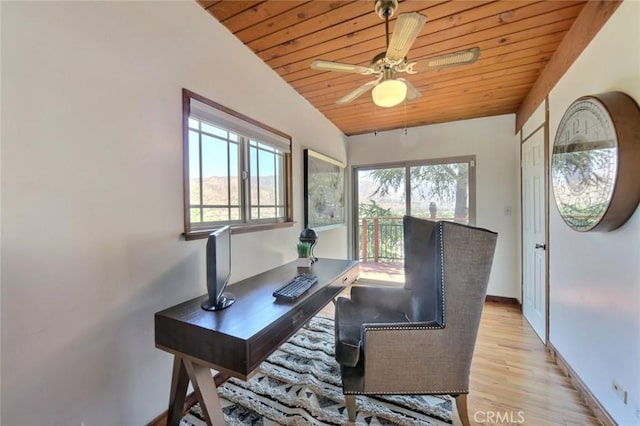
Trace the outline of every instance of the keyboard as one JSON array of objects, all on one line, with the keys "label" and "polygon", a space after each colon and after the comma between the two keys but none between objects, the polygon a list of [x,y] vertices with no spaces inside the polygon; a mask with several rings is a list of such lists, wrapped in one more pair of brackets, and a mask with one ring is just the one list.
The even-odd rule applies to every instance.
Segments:
[{"label": "keyboard", "polygon": [[274,292],[273,295],[277,301],[290,302],[294,301],[307,291],[315,284],[318,282],[318,277],[309,273],[300,273],[279,289]]}]

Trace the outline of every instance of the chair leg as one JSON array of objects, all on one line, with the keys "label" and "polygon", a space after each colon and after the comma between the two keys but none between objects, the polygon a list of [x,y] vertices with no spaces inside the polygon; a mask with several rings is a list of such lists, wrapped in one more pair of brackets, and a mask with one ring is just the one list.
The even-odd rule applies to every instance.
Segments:
[{"label": "chair leg", "polygon": [[345,399],[349,421],[351,422],[355,422],[356,418],[356,396],[354,395],[345,395]]},{"label": "chair leg", "polygon": [[460,394],[455,396],[456,405],[458,414],[460,419],[463,426],[469,426],[470,422],[468,417],[467,402],[467,394]]}]

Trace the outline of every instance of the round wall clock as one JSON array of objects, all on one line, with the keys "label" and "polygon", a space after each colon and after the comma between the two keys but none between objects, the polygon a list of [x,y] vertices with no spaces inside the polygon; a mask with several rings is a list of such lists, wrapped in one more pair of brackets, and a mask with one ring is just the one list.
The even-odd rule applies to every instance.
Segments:
[{"label": "round wall clock", "polygon": [[558,127],[553,146],[551,166],[551,178],[556,204],[560,214],[568,226],[577,231],[609,231],[620,227],[634,212],[640,201],[640,109],[634,100],[626,94],[618,92],[610,92],[582,97],[574,101],[565,112]]}]

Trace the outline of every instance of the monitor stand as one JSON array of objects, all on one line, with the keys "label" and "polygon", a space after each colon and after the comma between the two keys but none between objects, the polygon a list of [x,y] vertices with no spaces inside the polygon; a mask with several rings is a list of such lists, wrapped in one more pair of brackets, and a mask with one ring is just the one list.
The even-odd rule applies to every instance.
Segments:
[{"label": "monitor stand", "polygon": [[209,311],[215,311],[224,309],[232,305],[235,301],[235,297],[232,293],[224,292],[220,297],[217,303],[211,304],[209,299],[205,300],[201,305],[202,309]]}]

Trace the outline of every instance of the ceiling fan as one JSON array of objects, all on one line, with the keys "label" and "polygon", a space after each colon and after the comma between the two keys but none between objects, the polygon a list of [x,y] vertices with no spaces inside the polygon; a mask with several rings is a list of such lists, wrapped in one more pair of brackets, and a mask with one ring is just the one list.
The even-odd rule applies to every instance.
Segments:
[{"label": "ceiling fan", "polygon": [[421,97],[420,93],[408,80],[395,76],[400,73],[414,74],[418,72],[414,67],[421,69],[438,68],[470,64],[477,60],[480,50],[476,47],[455,52],[436,56],[413,62],[407,62],[406,55],[415,41],[426,21],[427,17],[419,13],[403,13],[398,16],[393,34],[389,40],[389,19],[398,7],[398,0],[376,0],[374,10],[385,21],[386,51],[377,55],[373,58],[369,67],[317,59],[312,62],[311,68],[316,70],[345,72],[377,76],[376,80],[370,81],[359,87],[337,101],[337,105],[351,102],[366,92],[372,89],[372,97],[375,104],[382,107],[391,107],[399,104],[405,100],[411,100]]}]

